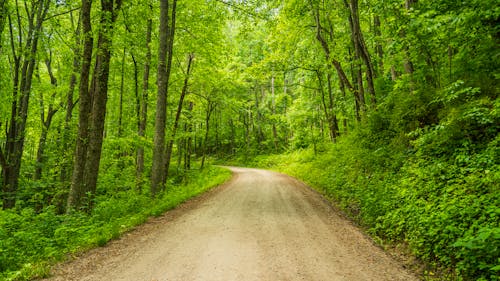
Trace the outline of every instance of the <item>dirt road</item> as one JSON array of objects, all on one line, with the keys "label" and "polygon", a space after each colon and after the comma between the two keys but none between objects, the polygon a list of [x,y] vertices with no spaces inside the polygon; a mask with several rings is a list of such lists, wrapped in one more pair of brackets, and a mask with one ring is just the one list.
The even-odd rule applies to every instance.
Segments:
[{"label": "dirt road", "polygon": [[229,183],[185,204],[162,217],[151,221],[105,247],[93,250],[79,258],[56,268],[52,280],[93,280],[100,281],[125,280],[136,281],[189,280],[340,280],[417,280],[362,234],[349,222],[340,216],[316,193],[294,179],[277,173],[255,169],[231,168],[235,175]]}]

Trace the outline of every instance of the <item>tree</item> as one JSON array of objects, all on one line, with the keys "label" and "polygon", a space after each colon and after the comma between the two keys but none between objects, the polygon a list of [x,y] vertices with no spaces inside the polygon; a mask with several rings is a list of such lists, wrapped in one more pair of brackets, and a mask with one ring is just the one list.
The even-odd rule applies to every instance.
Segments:
[{"label": "tree", "polygon": [[21,16],[20,6],[16,6],[17,26],[19,27],[17,36],[18,42],[14,42],[14,29],[11,14],[8,15],[11,40],[11,48],[14,61],[13,72],[13,97],[10,120],[7,131],[7,137],[3,147],[0,147],[0,163],[2,167],[2,196],[4,209],[14,208],[16,200],[16,193],[18,188],[22,156],[23,156],[25,136],[28,113],[29,102],[31,94],[33,73],[36,65],[36,55],[44,21],[50,6],[50,0],[32,1],[30,6],[26,3],[25,10],[27,14],[28,22],[27,32],[23,33],[21,29],[24,25]]},{"label": "tree", "polygon": [[79,131],[77,145],[75,152],[75,160],[72,183],[68,203],[68,211],[82,208],[90,211],[92,195],[95,193],[101,156],[108,87],[109,72],[113,30],[113,26],[122,2],[118,0],[101,0],[101,14],[97,45],[97,51],[90,89],[88,84],[93,45],[93,40],[90,33],[91,29],[90,14],[91,0],[82,0],[82,33],[84,37],[84,47],[80,80],[80,108]]},{"label": "tree", "polygon": [[[144,138],[147,124],[148,106],[149,77],[150,72],[151,56],[151,45],[152,23],[152,19],[148,18],[147,22],[146,35],[146,53],[144,65],[143,79],[142,90],[142,95],[138,102],[138,134],[139,138]],[[137,148],[136,173],[137,188],[140,189],[142,185],[143,181],[144,165],[144,147],[141,145]],[[152,8],[150,4],[149,9],[152,13]]]},{"label": "tree", "polygon": [[173,126],[171,136],[166,148],[165,163],[165,176],[167,179],[169,170],[172,153],[173,146],[176,135],[179,125],[181,115],[185,97],[186,97],[188,90],[188,84],[191,72],[193,60],[194,58],[194,54],[189,54],[187,60],[188,59],[186,72],[183,86],[182,91],[180,96]]}]

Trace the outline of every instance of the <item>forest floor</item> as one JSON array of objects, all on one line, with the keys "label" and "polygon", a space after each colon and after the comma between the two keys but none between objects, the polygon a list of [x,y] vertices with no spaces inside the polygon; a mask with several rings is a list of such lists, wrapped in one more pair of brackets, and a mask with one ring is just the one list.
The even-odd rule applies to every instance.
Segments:
[{"label": "forest floor", "polygon": [[77,280],[81,281],[102,280],[160,281],[167,280],[375,280],[419,280],[399,263],[377,246],[355,226],[341,215],[317,193],[293,178],[280,174],[262,170],[242,168],[231,168],[234,175],[231,181],[179,206],[161,217],[153,219],[104,247],[92,250],[54,268],[50,280]]}]

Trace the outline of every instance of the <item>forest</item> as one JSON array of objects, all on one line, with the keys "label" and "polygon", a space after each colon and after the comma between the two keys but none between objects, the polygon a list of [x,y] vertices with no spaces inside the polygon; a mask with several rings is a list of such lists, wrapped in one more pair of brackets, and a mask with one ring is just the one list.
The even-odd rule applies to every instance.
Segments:
[{"label": "forest", "polygon": [[499,95],[500,63],[500,2],[496,0],[261,0],[211,0],[189,1],[165,0],[0,0],[0,280],[29,280],[48,276],[51,265],[69,255],[102,245],[143,222],[229,179],[230,172],[213,164],[249,166],[272,169],[295,176],[319,191],[383,247],[394,248],[417,259],[422,280],[500,280],[500,102]]}]

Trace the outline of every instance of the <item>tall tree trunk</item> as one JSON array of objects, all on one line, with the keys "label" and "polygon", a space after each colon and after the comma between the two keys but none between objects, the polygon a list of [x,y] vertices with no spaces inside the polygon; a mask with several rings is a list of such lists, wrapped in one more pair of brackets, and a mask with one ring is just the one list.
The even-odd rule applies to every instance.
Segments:
[{"label": "tall tree trunk", "polygon": [[[113,28],[114,23],[121,5],[121,0],[101,0],[101,6],[102,10],[101,19],[101,28],[99,34],[97,46],[97,53],[94,73],[93,74],[92,113],[90,117],[89,140],[88,144],[87,157],[84,174],[84,181],[86,188],[86,193],[90,194],[90,200],[95,193],[96,189],[103,142],[107,100],[109,74],[111,55]],[[92,199],[88,202],[89,210],[92,206]]]},{"label": "tall tree trunk", "polygon": [[83,37],[83,50],[81,64],[79,90],[79,110],[78,131],[75,149],[72,177],[70,191],[68,198],[67,208],[67,212],[71,212],[75,209],[80,208],[86,195],[85,192],[85,187],[83,182],[84,178],[84,172],[88,145],[89,119],[90,113],[92,109],[90,88],[89,90],[90,71],[93,48],[93,41],[91,23],[91,10],[92,0],[82,0],[81,15],[81,34]]},{"label": "tall tree trunk", "polygon": [[[91,91],[88,91],[88,82],[92,52],[92,40],[88,33],[91,31],[90,20],[90,3],[84,3],[90,0],[82,0],[82,32],[84,35],[84,54],[82,64],[82,73],[80,86],[84,88],[80,90],[80,114],[82,114],[82,98],[86,101],[84,106],[88,111],[84,113],[84,117],[80,116],[79,140],[75,151],[75,160],[73,180],[69,198],[68,199],[68,211],[70,212],[75,209],[83,209],[90,212],[92,205],[92,197],[96,190],[103,140],[107,98],[108,84],[112,42],[113,26],[117,16],[117,12],[121,6],[121,0],[101,0],[101,16],[100,23],[101,27],[98,36],[96,61],[91,84],[92,86]],[[75,182],[76,179],[80,180],[80,184]],[[79,147],[79,145],[87,146],[85,148]]]},{"label": "tall tree trunk", "polygon": [[[140,115],[138,127],[138,134],[139,138],[144,138],[147,124],[148,100],[149,82],[149,78],[151,59],[151,44],[152,24],[152,20],[153,19],[149,18],[147,23],[146,40],[146,56],[144,64],[143,80],[142,91],[142,95],[139,115]],[[136,175],[137,189],[140,190],[143,184],[144,162],[144,147],[141,142],[137,150],[137,160]],[[153,9],[150,5],[150,11]]]},{"label": "tall tree trunk", "polygon": [[[33,74],[36,62],[36,57],[39,39],[42,33],[42,26],[48,11],[50,4],[50,0],[43,0],[32,4],[31,10],[26,10],[31,13],[28,17],[28,25],[26,37],[26,43],[22,54],[16,54],[12,24],[9,17],[11,37],[11,44],[15,61],[14,70],[14,86],[11,118],[7,132],[5,148],[0,150],[0,163],[2,167],[2,192],[3,208],[8,209],[15,206],[17,192],[20,174],[22,156],[24,149],[25,132],[26,126],[29,103],[31,92]],[[23,37],[20,29],[18,31],[19,49],[21,47]],[[19,11],[17,11],[18,27],[22,27]],[[19,77],[19,70],[22,72]]]},{"label": "tall tree trunk", "polygon": [[160,17],[158,59],[158,69],[157,82],[158,86],[155,121],[155,128],[151,183],[151,193],[154,197],[161,190],[165,188],[165,149],[166,106],[167,106],[168,85],[170,74],[172,61],[173,45],[175,30],[176,0],[173,0],[172,7],[171,17],[169,17],[169,0],[161,0],[160,5]]},{"label": "tall tree trunk", "polygon": [[191,71],[192,62],[194,58],[194,54],[188,54],[188,62],[187,67],[186,74],[182,90],[179,100],[178,106],[170,139],[166,148],[165,163],[165,176],[167,179],[169,170],[172,151],[175,138],[179,123],[185,96],[187,95],[188,86],[189,78]]}]

